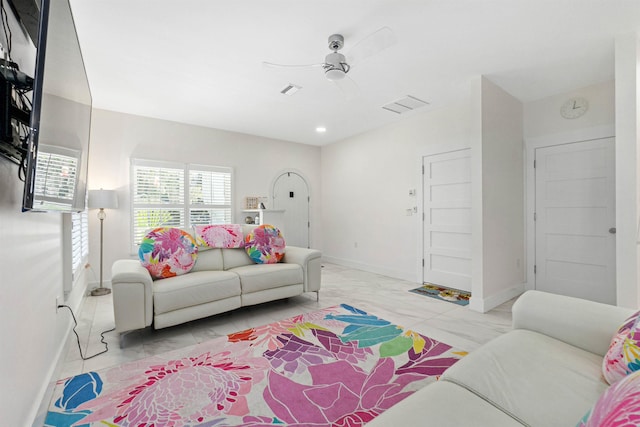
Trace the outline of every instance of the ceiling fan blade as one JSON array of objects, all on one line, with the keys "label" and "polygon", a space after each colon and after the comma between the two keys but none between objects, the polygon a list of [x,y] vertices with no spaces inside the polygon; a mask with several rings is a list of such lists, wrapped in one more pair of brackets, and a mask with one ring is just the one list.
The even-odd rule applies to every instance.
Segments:
[{"label": "ceiling fan blade", "polygon": [[396,40],[395,33],[388,27],[383,27],[362,39],[352,47],[346,56],[350,64],[353,65],[364,59],[373,55],[395,44]]},{"label": "ceiling fan blade", "polygon": [[262,63],[264,67],[273,68],[308,68],[321,67],[325,65],[324,63],[310,64],[295,65],[279,64],[267,62],[262,62]]},{"label": "ceiling fan blade", "polygon": [[350,100],[356,98],[360,93],[359,87],[354,80],[349,77],[345,75],[343,79],[330,81],[337,86],[344,96],[346,100]]}]

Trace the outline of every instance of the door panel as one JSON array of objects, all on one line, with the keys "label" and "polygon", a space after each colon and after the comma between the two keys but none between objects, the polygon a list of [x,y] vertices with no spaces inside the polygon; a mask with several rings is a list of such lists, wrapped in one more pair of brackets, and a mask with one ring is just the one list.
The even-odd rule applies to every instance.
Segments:
[{"label": "door panel", "polygon": [[615,226],[615,187],[614,138],[580,142],[536,149],[535,189],[535,229],[536,266],[535,289],[612,304],[616,302],[615,281],[615,235],[608,230]]},{"label": "door panel", "polygon": [[285,238],[287,245],[309,248],[309,192],[307,184],[303,177],[296,173],[292,172],[288,172],[279,176],[274,183],[273,192],[273,209],[284,209],[284,220],[286,233]]},{"label": "door panel", "polygon": [[424,173],[423,177],[424,247],[424,258],[423,281],[467,291],[471,291],[471,194],[470,149],[423,157]]}]

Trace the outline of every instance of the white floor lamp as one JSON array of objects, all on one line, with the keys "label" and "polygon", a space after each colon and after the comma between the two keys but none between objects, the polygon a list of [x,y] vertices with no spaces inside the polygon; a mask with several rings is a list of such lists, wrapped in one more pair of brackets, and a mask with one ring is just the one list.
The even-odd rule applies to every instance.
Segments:
[{"label": "white floor lamp", "polygon": [[88,207],[91,209],[99,209],[97,216],[100,221],[100,266],[99,287],[91,291],[91,296],[97,296],[106,295],[111,293],[111,289],[103,287],[103,223],[106,216],[105,209],[117,209],[118,205],[117,194],[115,190],[108,190],[101,189],[97,190],[89,190]]}]

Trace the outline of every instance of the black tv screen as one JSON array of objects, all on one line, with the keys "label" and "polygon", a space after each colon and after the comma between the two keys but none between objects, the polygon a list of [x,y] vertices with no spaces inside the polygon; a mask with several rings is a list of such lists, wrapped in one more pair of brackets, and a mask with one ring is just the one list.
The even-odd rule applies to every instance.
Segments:
[{"label": "black tv screen", "polygon": [[31,131],[26,162],[26,172],[23,202],[23,210],[56,211],[80,211],[85,209],[92,99],[69,0],[42,0],[40,15],[31,117]]}]

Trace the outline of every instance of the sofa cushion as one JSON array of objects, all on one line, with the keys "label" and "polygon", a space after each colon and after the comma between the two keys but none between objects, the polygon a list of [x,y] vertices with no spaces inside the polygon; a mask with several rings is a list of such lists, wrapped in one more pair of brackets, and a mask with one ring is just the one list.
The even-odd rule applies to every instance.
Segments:
[{"label": "sofa cushion", "polygon": [[221,249],[222,256],[225,270],[229,270],[238,267],[251,265],[255,265],[244,249]]},{"label": "sofa cushion", "polygon": [[596,403],[593,408],[577,426],[578,427],[628,426],[637,426],[640,419],[640,371],[627,376],[610,387],[603,393]]},{"label": "sofa cushion", "polygon": [[283,258],[285,251],[285,241],[279,229],[269,224],[264,224],[253,229],[250,233],[245,236],[245,249],[250,258],[257,264],[267,264],[278,263]]},{"label": "sofa cushion", "polygon": [[166,227],[160,227],[152,230],[145,235],[139,248],[138,254],[142,264],[150,273],[153,278],[159,279],[177,276],[189,272],[195,263],[197,256],[198,248],[192,236],[188,233],[178,228]]},{"label": "sofa cushion", "polygon": [[640,370],[640,310],[629,317],[618,330],[613,338],[609,349],[604,358],[602,366],[603,374],[608,383],[612,384],[625,377],[629,373]]},{"label": "sofa cushion", "polygon": [[175,310],[198,305],[240,295],[241,291],[239,277],[233,273],[222,271],[202,271],[198,272],[192,272],[188,274],[154,282],[153,286],[154,314],[160,314]]},{"label": "sofa cushion", "polygon": [[[197,261],[190,272],[203,271],[212,271],[223,270],[223,262],[222,249],[212,248],[199,248]],[[241,249],[237,249],[243,253],[245,252]]]},{"label": "sofa cushion", "polygon": [[241,285],[243,294],[251,293],[273,288],[303,283],[303,274],[302,267],[297,264],[288,264],[280,263],[278,264],[256,264],[235,268],[229,271],[236,273],[240,278]]},{"label": "sofa cushion", "polygon": [[574,426],[595,402],[607,386],[601,375],[602,357],[541,334],[526,330],[514,330],[491,341],[457,363],[443,374],[442,379],[462,386],[482,397],[523,423],[533,427]]},{"label": "sofa cushion", "polygon": [[198,225],[194,226],[196,241],[199,246],[203,246],[215,248],[240,248],[244,247],[244,238],[240,224],[215,224],[213,225]]},{"label": "sofa cushion", "polygon": [[445,381],[439,381],[423,388],[398,403],[377,417],[371,422],[366,424],[367,427],[410,426],[454,426],[458,427],[473,426],[519,427],[523,425],[466,389]]}]

